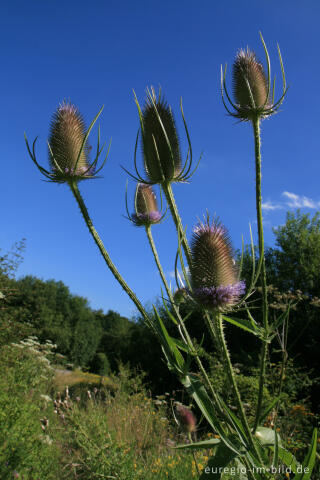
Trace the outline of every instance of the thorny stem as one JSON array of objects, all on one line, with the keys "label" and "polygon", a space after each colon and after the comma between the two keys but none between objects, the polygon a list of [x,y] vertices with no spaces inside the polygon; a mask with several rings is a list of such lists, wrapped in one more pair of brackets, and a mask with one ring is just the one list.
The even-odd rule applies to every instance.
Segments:
[{"label": "thorny stem", "polygon": [[224,334],[223,325],[222,314],[218,312],[215,316],[214,320],[217,324],[217,329],[222,350],[228,377],[231,384],[233,388],[238,409],[242,424],[248,439],[250,445],[258,460],[262,463],[260,454],[259,453],[254,442],[253,437],[244,409],[240,394],[235,377],[231,361],[226,342]]},{"label": "thorny stem", "polygon": [[130,288],[123,278],[120,274],[116,267],[113,263],[99,235],[94,226],[90,217],[84,201],[82,197],[78,187],[77,182],[73,181],[69,181],[69,185],[74,196],[77,202],[88,229],[100,251],[108,267],[111,271],[115,278],[120,284],[127,294],[135,304],[137,308],[144,318],[148,325],[152,326],[149,318],[146,312],[141,303],[135,294]]},{"label": "thorny stem", "polygon": [[184,229],[183,228],[181,220],[175,200],[175,198],[171,186],[170,182],[161,184],[166,197],[170,210],[173,219],[177,230],[182,240],[182,244],[187,260],[190,269],[192,260],[190,248],[187,241]]},{"label": "thorny stem", "polygon": [[273,421],[274,425],[275,424],[279,411],[281,398],[280,400],[280,398],[282,391],[284,381],[285,377],[285,373],[288,359],[287,344],[288,334],[289,316],[289,312],[288,315],[285,319],[283,327],[282,340],[280,338],[280,344],[282,351],[282,361],[280,373],[279,384],[277,395],[279,399],[276,406]]},{"label": "thorny stem", "polygon": [[255,149],[256,186],[256,205],[258,230],[259,246],[259,256],[262,260],[261,267],[262,304],[263,325],[265,333],[265,337],[262,341],[260,360],[259,390],[256,411],[254,427],[253,431],[255,432],[258,426],[261,412],[264,386],[267,357],[267,339],[266,337],[268,333],[268,306],[267,289],[266,272],[264,252],[264,237],[263,230],[262,207],[261,182],[261,149],[260,126],[260,118],[258,117],[252,121],[253,126]]}]

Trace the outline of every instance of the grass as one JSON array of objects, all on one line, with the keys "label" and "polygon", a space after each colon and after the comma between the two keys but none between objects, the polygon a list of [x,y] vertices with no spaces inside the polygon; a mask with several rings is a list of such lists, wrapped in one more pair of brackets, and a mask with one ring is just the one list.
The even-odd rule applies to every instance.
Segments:
[{"label": "grass", "polygon": [[[24,480],[81,480],[106,479],[129,480],[191,480],[198,478],[197,467],[202,471],[214,450],[195,451],[195,458],[189,451],[174,449],[176,445],[188,443],[186,435],[173,419],[172,410],[175,400],[168,394],[153,399],[143,384],[143,376],[130,373],[127,368],[121,367],[118,375],[105,377],[77,371],[68,371],[52,367],[55,363],[52,343],[42,345],[34,338],[27,341],[0,347],[0,480],[11,480],[17,478]],[[303,457],[309,435],[311,414],[306,403],[282,401],[286,413],[277,424],[285,445],[293,452]],[[201,433],[198,428],[197,440],[202,440],[215,433]],[[216,372],[215,383],[219,389],[219,379],[223,372]],[[251,382],[244,383],[243,389],[252,388]],[[226,476],[222,480],[231,480]]]},{"label": "grass", "polygon": [[[192,454],[171,448],[175,445],[187,441],[185,434],[173,423],[169,397],[153,400],[143,385],[143,377],[131,376],[127,369],[121,367],[119,376],[102,377],[78,371],[71,372],[54,369],[47,359],[51,357],[54,363],[51,345],[44,347],[34,338],[29,341],[4,346],[0,350],[0,412],[1,420],[0,441],[0,480],[16,478],[26,480],[105,479],[112,478],[122,480],[137,479],[152,480],[156,475],[158,479],[189,480],[196,477],[196,468]],[[203,453],[199,453],[197,462],[205,464],[206,459]]]},{"label": "grass", "polygon": [[96,386],[101,385],[112,388],[116,386],[109,377],[99,375],[86,372],[82,372],[81,370],[77,369],[73,371],[67,370],[56,369],[53,381],[56,388],[60,391],[64,390],[67,386],[71,387],[75,385],[84,384]]}]

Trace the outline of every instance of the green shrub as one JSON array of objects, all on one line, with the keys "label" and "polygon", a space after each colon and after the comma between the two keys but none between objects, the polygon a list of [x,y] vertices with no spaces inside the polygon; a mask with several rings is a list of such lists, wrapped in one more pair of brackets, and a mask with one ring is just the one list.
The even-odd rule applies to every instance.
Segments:
[{"label": "green shrub", "polygon": [[108,358],[105,353],[96,353],[90,365],[90,368],[92,372],[97,374],[100,375],[106,375],[110,373],[110,364]]}]

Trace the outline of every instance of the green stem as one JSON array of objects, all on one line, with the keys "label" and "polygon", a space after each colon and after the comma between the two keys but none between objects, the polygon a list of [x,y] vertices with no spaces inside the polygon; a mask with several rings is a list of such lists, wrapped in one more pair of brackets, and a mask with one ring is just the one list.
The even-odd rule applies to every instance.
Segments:
[{"label": "green stem", "polygon": [[170,210],[173,219],[178,233],[181,239],[183,248],[186,256],[189,267],[190,268],[192,263],[192,259],[191,252],[185,233],[175,200],[175,198],[171,186],[170,182],[161,184],[166,197]]},{"label": "green stem", "polygon": [[281,344],[282,350],[282,361],[279,382],[279,386],[278,390],[277,395],[279,398],[275,409],[275,413],[273,421],[274,425],[276,422],[279,411],[281,399],[280,397],[281,395],[284,381],[286,368],[288,359],[287,344],[288,335],[289,317],[289,312],[288,315],[285,320],[285,323],[283,327],[283,331],[282,346]]},{"label": "green stem", "polygon": [[221,313],[217,313],[214,320],[217,322],[217,329],[227,372],[228,377],[233,389],[235,396],[236,402],[241,420],[242,425],[247,436],[248,441],[253,451],[256,455],[258,460],[262,463],[262,461],[259,453],[254,442],[253,437],[244,409],[240,394],[235,377],[231,361],[226,342],[224,334],[222,315]]},{"label": "green stem", "polygon": [[[196,468],[198,476],[200,477],[200,472],[201,474],[198,464],[194,450],[192,450],[192,453]],[[188,432],[188,437],[191,445],[193,443],[191,434],[192,433]]]},{"label": "green stem", "polygon": [[209,331],[212,341],[217,351],[219,356],[222,357],[222,351],[221,346],[219,340],[219,335],[216,327],[215,322],[213,322],[207,310],[204,311],[204,316],[205,322]]},{"label": "green stem", "polygon": [[[264,236],[263,229],[262,206],[261,183],[261,149],[260,126],[260,119],[259,117],[253,120],[253,126],[255,149],[256,188],[256,201],[257,221],[259,245],[259,256],[262,260],[261,265],[262,306],[263,325],[266,337],[268,333],[268,304],[267,289],[266,272],[264,252]],[[262,407],[263,391],[264,387],[267,357],[267,340],[266,338],[262,340],[260,359],[259,390],[256,411],[254,427],[253,431],[255,432],[258,426]]]},{"label": "green stem", "polygon": [[135,294],[130,288],[120,274],[116,267],[113,263],[99,235],[94,226],[90,217],[84,201],[79,190],[78,186],[76,182],[70,181],[69,185],[74,196],[77,202],[80,209],[82,215],[89,230],[105,261],[108,267],[111,271],[115,278],[120,284],[130,298],[134,303],[139,311],[142,315],[150,327],[151,323],[147,314],[141,303]]}]

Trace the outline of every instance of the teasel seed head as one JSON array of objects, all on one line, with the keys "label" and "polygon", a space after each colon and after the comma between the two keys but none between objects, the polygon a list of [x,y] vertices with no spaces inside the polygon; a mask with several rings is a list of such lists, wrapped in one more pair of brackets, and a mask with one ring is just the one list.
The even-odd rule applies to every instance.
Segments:
[{"label": "teasel seed head", "polygon": [[157,98],[153,87],[148,91],[146,102],[142,114],[141,122],[142,124],[142,147],[144,159],[144,167],[149,181],[154,184],[175,181],[181,172],[182,166],[179,140],[174,118],[170,107],[161,95],[161,90]]},{"label": "teasel seed head", "polygon": [[194,228],[191,246],[192,260],[191,271],[191,283],[193,296],[199,304],[209,309],[222,311],[230,309],[244,292],[245,286],[244,282],[238,281],[232,246],[226,228],[216,219],[210,224],[209,216],[204,223],[200,223]]},{"label": "teasel seed head", "polygon": [[133,222],[136,226],[149,226],[153,224],[159,223],[162,218],[161,212],[159,211],[155,194],[152,187],[148,185],[142,183],[138,183],[136,188],[135,199],[135,212],[131,218]]},{"label": "teasel seed head", "polygon": [[224,106],[229,115],[234,117],[243,121],[249,121],[256,122],[268,117],[278,112],[282,104],[288,89],[286,82],[285,73],[279,45],[277,46],[282,76],[283,90],[282,94],[277,101],[274,100],[275,88],[275,79],[271,82],[271,66],[269,54],[261,32],[259,33],[265,54],[267,67],[267,75],[262,65],[257,59],[256,54],[248,48],[239,50],[233,65],[233,84],[234,102],[231,98],[228,92],[226,84],[226,74],[227,64],[221,71],[221,95]]},{"label": "teasel seed head", "polygon": [[242,49],[237,54],[233,67],[233,91],[236,102],[241,112],[242,117],[249,120],[260,111],[262,112],[265,109],[270,108],[270,105],[268,95],[268,85],[266,76],[262,64],[256,59],[256,54],[247,47],[246,51]]},{"label": "teasel seed head", "polygon": [[77,107],[70,103],[63,101],[59,106],[52,118],[49,141],[49,161],[52,172],[57,180],[66,181],[70,178],[77,178],[78,180],[92,176],[93,172],[90,166],[88,159],[90,147],[86,141],[81,152],[81,149],[86,133],[85,123]]},{"label": "teasel seed head", "polygon": [[191,433],[195,431],[196,429],[196,425],[197,421],[195,416],[191,410],[185,406],[179,403],[176,407],[176,411],[178,419],[179,422],[181,426],[186,432]]}]

